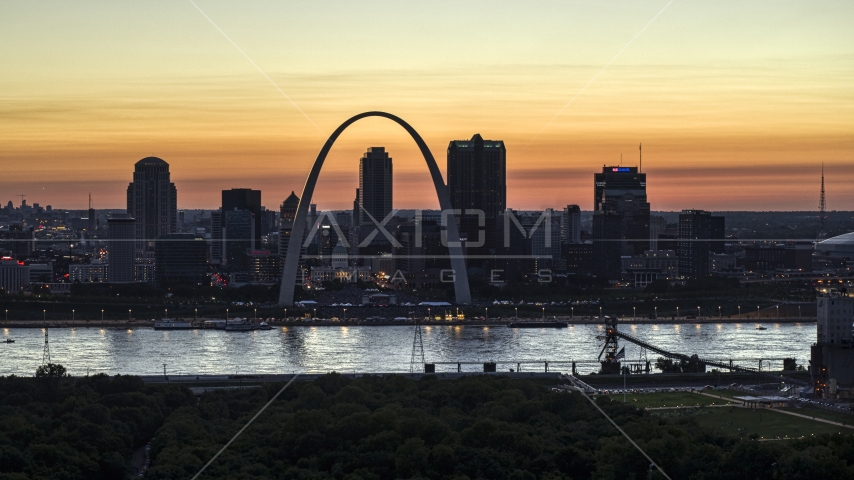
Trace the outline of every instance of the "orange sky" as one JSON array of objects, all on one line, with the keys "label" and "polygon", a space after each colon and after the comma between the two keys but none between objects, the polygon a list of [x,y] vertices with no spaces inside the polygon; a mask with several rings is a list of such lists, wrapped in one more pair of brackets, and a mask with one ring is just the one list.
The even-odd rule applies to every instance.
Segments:
[{"label": "orange sky", "polygon": [[[518,3],[410,4],[383,2],[288,5],[261,2],[247,5],[198,0],[196,4],[177,2],[116,5],[82,3],[0,5],[0,202],[24,193],[29,202],[82,209],[91,191],[97,208],[122,208],[134,162],[152,154],[169,161],[181,208],[215,208],[222,188],[243,187],[262,189],[264,204],[273,209],[292,189],[299,193],[315,155],[338,123],[363,110],[384,110],[404,118],[424,136],[443,171],[448,141],[473,136],[504,140],[508,150],[508,205],[521,210],[574,204],[592,208],[592,174],[603,164],[636,164],[638,142],[643,142],[649,199],[654,210],[808,210],[817,208],[821,162],[825,163],[828,209],[854,211],[854,32],[848,24],[854,13],[852,2],[823,2],[818,6],[795,2],[634,2],[603,5],[543,2],[531,7]],[[366,119],[344,132],[328,159],[313,200],[322,208],[350,208],[358,179],[358,159],[368,146],[385,146],[395,161],[395,208],[438,206],[422,158],[403,130],[385,119]]]}]

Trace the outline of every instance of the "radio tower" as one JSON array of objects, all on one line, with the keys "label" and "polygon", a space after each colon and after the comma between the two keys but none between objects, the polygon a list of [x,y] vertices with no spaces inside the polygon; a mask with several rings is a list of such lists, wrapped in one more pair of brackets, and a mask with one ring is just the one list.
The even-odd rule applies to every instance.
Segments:
[{"label": "radio tower", "polygon": [[49,347],[49,342],[48,329],[45,325],[44,343],[43,358],[43,366],[51,363]]},{"label": "radio tower", "polygon": [[[425,362],[424,351],[420,325],[417,315],[415,318],[415,330],[413,342],[410,366],[410,373],[415,373],[421,371],[423,371]],[[420,366],[416,361],[420,355]],[[419,365],[417,368],[416,365]]]},{"label": "radio tower", "polygon": [[825,185],[824,176],[823,161],[822,164],[821,189],[819,207],[820,228],[818,236],[818,240],[823,240],[826,235],[826,208]]}]

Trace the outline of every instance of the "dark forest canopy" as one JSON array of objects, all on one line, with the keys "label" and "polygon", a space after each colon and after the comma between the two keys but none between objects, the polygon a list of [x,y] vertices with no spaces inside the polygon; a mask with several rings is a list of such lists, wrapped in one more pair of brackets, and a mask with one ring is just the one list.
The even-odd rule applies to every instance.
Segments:
[{"label": "dark forest canopy", "polygon": [[[552,392],[550,382],[478,375],[448,382],[429,375],[416,382],[399,376],[351,378],[331,373],[313,382],[294,382],[204,473],[201,478],[286,479],[385,479],[408,478],[451,479],[646,479],[649,463],[578,393]],[[0,378],[0,480],[31,478],[126,478],[131,451],[154,437],[151,466],[144,478],[163,479],[189,479],[281,388],[281,384],[206,393],[198,401],[182,386],[146,386],[137,377],[90,377]],[[831,435],[799,440],[767,442],[736,439],[699,427],[691,418],[665,419],[602,396],[596,401],[675,479],[759,479],[854,478],[854,437]]]}]

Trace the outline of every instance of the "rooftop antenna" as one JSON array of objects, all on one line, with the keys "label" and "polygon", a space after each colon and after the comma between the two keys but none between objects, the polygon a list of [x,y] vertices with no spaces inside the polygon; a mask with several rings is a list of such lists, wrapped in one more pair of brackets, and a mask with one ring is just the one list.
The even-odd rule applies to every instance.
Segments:
[{"label": "rooftop antenna", "polygon": [[642,143],[639,143],[639,172],[642,172]]},{"label": "rooftop antenna", "polygon": [[824,174],[823,161],[822,163],[821,187],[819,207],[820,223],[820,229],[818,237],[820,241],[825,238],[826,234],[826,204],[825,187]]},{"label": "rooftop antenna", "polygon": [[89,197],[88,195],[89,201],[88,208],[91,209],[92,209],[92,200],[91,193],[89,193]]}]

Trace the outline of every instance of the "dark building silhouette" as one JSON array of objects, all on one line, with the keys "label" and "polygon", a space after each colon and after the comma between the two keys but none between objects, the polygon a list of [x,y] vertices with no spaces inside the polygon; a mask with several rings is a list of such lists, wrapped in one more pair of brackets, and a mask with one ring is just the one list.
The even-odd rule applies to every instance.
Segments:
[{"label": "dark building silhouette", "polygon": [[748,271],[769,271],[779,269],[786,269],[806,271],[812,271],[812,258],[813,248],[810,243],[796,243],[787,245],[754,245],[744,248],[745,255],[741,261],[742,266]]},{"label": "dark building silhouette", "polygon": [[126,283],[135,281],[136,236],[138,232],[135,220],[132,216],[125,214],[114,214],[107,219],[108,233],[108,262],[107,277],[110,283]]},{"label": "dark building silhouette", "polygon": [[256,224],[254,215],[251,211],[243,209],[235,209],[223,211],[223,218],[224,222],[223,259],[230,270],[244,270],[246,263],[245,258],[250,251],[256,249],[256,235],[255,228]]},{"label": "dark building silhouette", "polygon": [[224,233],[224,227],[222,210],[221,209],[211,212],[211,234],[210,257],[210,262],[213,264],[221,264],[223,260],[223,253],[224,247],[223,243]]},{"label": "dark building silhouette", "polygon": [[155,280],[158,285],[180,284],[197,286],[206,284],[208,281],[206,273],[207,267],[207,245],[204,237],[191,234],[168,234],[158,239],[155,250]]},{"label": "dark building silhouette", "polygon": [[268,250],[253,250],[246,256],[247,262],[246,268],[249,274],[248,279],[250,283],[263,284],[271,284],[276,282],[280,279],[282,271],[282,259],[277,255],[272,253]]},{"label": "dark building silhouette", "polygon": [[447,153],[447,180],[451,202],[454,209],[473,209],[482,210],[488,218],[494,219],[506,209],[506,150],[503,141],[483,140],[480,134],[475,134],[471,140],[455,140],[450,142]]},{"label": "dark building silhouette", "polygon": [[679,224],[677,248],[679,267],[679,275],[684,278],[695,279],[709,276],[709,256],[713,245],[723,247],[724,217],[715,217],[709,212],[701,210],[684,210],[679,216]]},{"label": "dark building silhouette", "polygon": [[[127,191],[127,213],[135,219],[135,236],[138,241],[136,249],[154,251],[154,240],[166,234],[177,232],[177,191],[175,185],[171,182],[168,162],[156,157],[148,157],[136,162],[132,181],[129,185]],[[140,251],[136,256],[142,256]]]},{"label": "dark building silhouette", "polygon": [[[448,189],[452,207],[462,212],[456,217],[466,254],[481,256],[505,252],[512,246],[503,244],[503,234],[499,231],[498,218],[506,209],[506,150],[503,140],[484,140],[480,134],[476,134],[469,140],[455,140],[450,142],[447,151],[447,177]],[[495,266],[489,261],[481,258],[476,260],[467,260],[468,266],[477,266],[485,270]]]},{"label": "dark building silhouette", "polygon": [[593,244],[589,242],[584,243],[576,243],[562,244],[562,256],[565,262],[566,272],[573,273],[580,275],[593,275]]},{"label": "dark building silhouette", "polygon": [[725,253],[725,240],[726,236],[725,227],[725,216],[712,216],[710,220],[710,252],[717,254],[721,254]]},{"label": "dark building silhouette", "polygon": [[262,211],[264,210],[261,203],[261,191],[245,188],[235,188],[222,191],[222,211],[227,212],[237,210],[247,210],[253,214],[255,244],[259,246],[261,244],[263,216]]},{"label": "dark building silhouette", "polygon": [[562,212],[560,220],[560,227],[561,243],[581,243],[581,223],[580,219],[581,215],[580,207],[577,205],[567,205]]},{"label": "dark building silhouette", "polygon": [[291,234],[293,228],[297,210],[299,203],[299,197],[292,191],[288,198],[284,200],[280,207],[279,222],[279,237],[278,254],[283,259],[286,257]]},{"label": "dark building silhouette", "polygon": [[646,189],[646,174],[639,172],[637,167],[603,166],[601,173],[594,174],[594,211],[593,215],[594,269],[597,275],[612,280],[619,280],[621,272],[620,256],[642,255],[644,251],[649,249],[650,227],[650,205],[647,200]]},{"label": "dark building silhouette", "polygon": [[7,231],[0,231],[0,250],[7,251],[16,259],[26,259],[33,252],[35,243],[34,230],[33,226],[29,226],[19,222],[12,222]]},{"label": "dark building silhouette", "polygon": [[392,160],[383,147],[370,147],[360,160],[358,199],[358,225],[374,225],[370,218],[371,215],[377,222],[381,222],[392,210],[393,191],[392,176],[393,171]]}]

